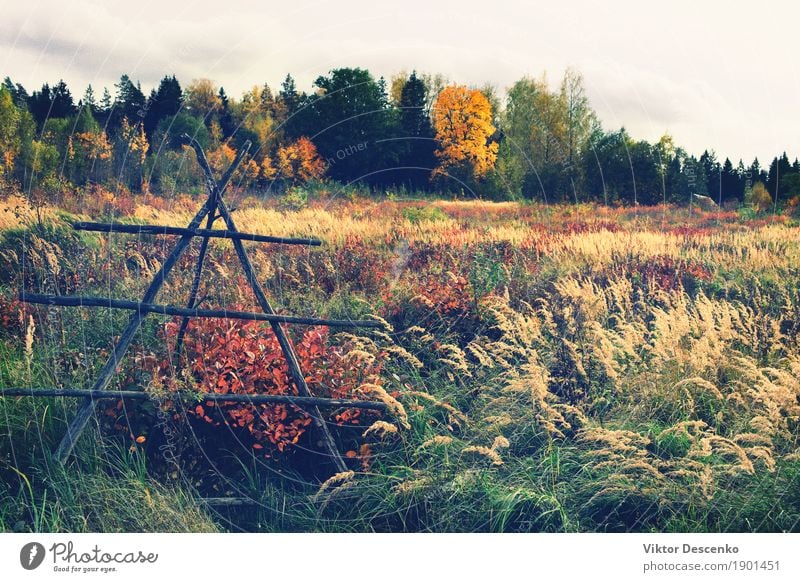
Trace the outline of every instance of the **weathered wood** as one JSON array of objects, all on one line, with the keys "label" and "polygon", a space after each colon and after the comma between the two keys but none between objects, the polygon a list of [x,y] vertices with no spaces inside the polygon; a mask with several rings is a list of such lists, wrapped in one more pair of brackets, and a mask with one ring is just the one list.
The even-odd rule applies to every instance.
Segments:
[{"label": "weathered wood", "polygon": [[[207,253],[209,238],[202,239],[192,285],[187,303],[187,308],[196,308],[197,296],[201,282],[205,258]],[[173,355],[174,361],[177,362],[176,367],[180,370],[180,356],[185,336],[190,319],[188,316],[183,316],[179,330],[176,339]],[[211,229],[217,217],[216,212],[216,201],[215,206],[212,212],[208,215],[206,228]]]},{"label": "weathered wood", "polygon": [[143,315],[150,313],[173,316],[207,318],[222,318],[243,320],[264,321],[275,323],[282,323],[313,326],[374,328],[381,327],[381,323],[370,320],[338,320],[282,315],[273,313],[247,312],[235,310],[217,309],[185,308],[126,300],[96,297],[47,295],[20,293],[20,300],[27,303],[60,306],[95,308],[111,308],[135,311]]},{"label": "weathered wood", "polygon": [[[352,408],[382,411],[386,410],[386,405],[382,402],[314,397],[293,396],[289,395],[241,394],[194,393],[190,394],[172,393],[165,396],[170,399],[203,402],[227,402],[257,404],[273,404],[278,403],[295,405],[301,408],[313,406],[331,408]],[[41,388],[0,388],[0,396],[11,397],[65,397],[88,398],[95,400],[104,399],[126,399],[141,400],[154,398],[149,392],[141,391]]]},{"label": "weathered wood", "polygon": [[[312,396],[300,367],[293,345],[279,322],[271,320],[270,324],[286,358],[291,375],[301,395],[308,397]],[[241,240],[233,238],[233,244],[248,281],[262,310],[267,314],[274,315],[275,313],[261,285],[256,278],[254,270]],[[323,442],[338,471],[342,472],[348,469],[325,422],[319,407],[314,407],[310,412],[313,420],[321,434]],[[196,140],[191,139],[190,143],[195,150],[198,160],[206,176],[212,176],[211,170],[201,146]],[[218,196],[217,208],[230,231],[238,231],[234,221],[223,200]],[[213,195],[215,187],[211,179],[209,186]]]},{"label": "weathered wood", "polygon": [[262,502],[254,499],[243,497],[233,497],[229,498],[223,497],[218,497],[216,498],[198,498],[196,502],[209,506],[235,507],[244,506],[262,505]]},{"label": "weathered wood", "polygon": [[[208,199],[186,228],[78,222],[74,226],[80,230],[180,235],[180,237],[139,302],[87,297],[63,297],[21,293],[23,301],[57,305],[72,305],[129,309],[135,311],[91,390],[25,389],[0,389],[0,395],[39,396],[72,396],[85,399],[56,450],[56,457],[62,464],[68,458],[78,438],[92,415],[96,398],[149,398],[145,392],[107,390],[119,363],[146,315],[152,313],[183,316],[182,330],[188,317],[216,317],[268,321],[279,343],[300,396],[271,395],[191,395],[205,400],[223,402],[283,402],[306,407],[322,437],[322,442],[338,471],[345,471],[347,467],[338,449],[320,409],[325,407],[361,408],[385,411],[384,403],[314,397],[305,380],[291,341],[281,323],[357,327],[381,327],[376,321],[341,321],[278,315],[272,308],[263,289],[256,277],[242,240],[291,244],[320,245],[320,240],[274,237],[239,233],[230,212],[222,199],[223,193],[250,146],[249,142],[242,148],[220,182],[216,182],[202,148],[196,140],[185,135],[196,152],[209,193]],[[264,313],[197,309],[197,298],[209,238],[227,238],[231,240],[249,283]],[[169,273],[194,236],[203,240],[187,308],[152,304]],[[217,213],[226,222],[227,230],[211,229]],[[207,229],[198,228],[208,214]]]},{"label": "weathered wood", "polygon": [[256,242],[261,242],[294,245],[320,246],[323,241],[313,238],[280,237],[236,232],[232,230],[191,228],[154,225],[139,225],[87,222],[80,221],[72,223],[73,229],[94,232],[163,235],[188,235],[207,238],[235,239]]},{"label": "weathered wood", "polygon": [[[93,387],[94,390],[106,390],[115,373],[120,360],[130,345],[146,314],[137,310],[132,315],[106,363],[103,367]],[[86,398],[68,427],[66,433],[56,449],[55,456],[60,463],[64,464],[71,453],[77,440],[89,421],[94,411],[94,399]],[[184,234],[177,242],[146,290],[141,302],[150,303],[156,297],[166,278],[192,240],[192,235]],[[191,229],[196,229],[209,212],[214,212],[219,197],[236,170],[249,146],[242,149],[223,177],[220,189],[216,191],[216,184],[209,197],[187,226]]]}]

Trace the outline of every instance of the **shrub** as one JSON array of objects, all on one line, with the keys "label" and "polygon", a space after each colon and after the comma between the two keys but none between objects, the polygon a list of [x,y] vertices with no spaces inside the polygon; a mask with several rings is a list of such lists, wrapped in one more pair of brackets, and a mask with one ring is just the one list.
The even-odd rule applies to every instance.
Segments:
[{"label": "shrub", "polygon": [[[298,389],[291,377],[288,365],[276,337],[266,325],[260,322],[213,319],[190,320],[185,338],[179,374],[166,358],[155,364],[150,390],[170,392],[187,387],[199,393],[244,394],[299,395]],[[311,424],[311,417],[303,410],[291,404],[258,404],[211,401],[191,407],[188,411],[190,415],[216,427],[224,427],[233,432],[237,438],[269,457],[289,451],[299,443]],[[377,384],[382,360],[381,354],[371,354],[356,349],[350,341],[339,342],[331,338],[326,328],[313,328],[304,332],[294,344],[299,362],[311,391],[317,396],[337,398],[356,398],[363,383]],[[359,424],[363,413],[355,409],[348,409],[333,416],[333,422]],[[173,350],[180,323],[174,321],[165,325],[168,349]]]},{"label": "shrub", "polygon": [[773,203],[773,200],[771,195],[766,188],[764,184],[760,182],[756,182],[751,189],[746,192],[745,196],[746,202],[752,206],[756,211],[761,212],[768,210]]}]

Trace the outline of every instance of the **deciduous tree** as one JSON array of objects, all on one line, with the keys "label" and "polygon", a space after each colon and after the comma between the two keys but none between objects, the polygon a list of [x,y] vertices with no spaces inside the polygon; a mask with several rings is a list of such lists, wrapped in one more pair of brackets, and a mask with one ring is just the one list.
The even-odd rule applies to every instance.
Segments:
[{"label": "deciduous tree", "polygon": [[494,165],[499,145],[489,140],[496,130],[492,122],[491,105],[481,91],[454,84],[445,88],[439,95],[433,107],[432,117],[436,140],[438,145],[435,153],[440,165],[433,172],[433,176],[442,175],[454,168],[467,166],[475,178],[483,177]]}]

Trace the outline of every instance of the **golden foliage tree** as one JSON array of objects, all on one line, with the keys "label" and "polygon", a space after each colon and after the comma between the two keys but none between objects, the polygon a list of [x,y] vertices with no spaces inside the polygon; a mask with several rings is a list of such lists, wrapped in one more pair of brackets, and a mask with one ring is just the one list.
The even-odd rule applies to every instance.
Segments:
[{"label": "golden foliage tree", "polygon": [[194,79],[185,90],[184,105],[194,116],[204,117],[219,109],[222,105],[216,87],[211,79],[202,78],[200,79]]},{"label": "golden foliage tree", "polygon": [[236,157],[237,151],[227,142],[225,142],[207,154],[209,164],[214,171],[221,174],[230,166]]},{"label": "golden foliage tree", "polygon": [[20,140],[18,134],[18,129],[20,114],[14,104],[10,93],[4,88],[0,88],[0,181],[4,180],[10,174],[14,167],[15,159],[20,148]]},{"label": "golden foliage tree", "polygon": [[756,211],[761,212],[768,210],[773,203],[772,196],[762,182],[758,181],[745,193],[746,202],[750,204]]},{"label": "golden foliage tree", "polygon": [[441,164],[433,172],[434,176],[443,174],[450,168],[469,166],[475,179],[484,176],[495,164],[499,144],[489,141],[495,130],[492,120],[492,108],[486,97],[481,91],[457,85],[451,85],[442,90],[433,106],[432,117],[438,147],[435,153]]},{"label": "golden foliage tree", "polygon": [[277,152],[277,171],[281,178],[295,182],[306,182],[313,179],[321,178],[325,172],[325,162],[319,157],[316,147],[311,140],[305,137],[301,137],[294,142],[279,148]]}]

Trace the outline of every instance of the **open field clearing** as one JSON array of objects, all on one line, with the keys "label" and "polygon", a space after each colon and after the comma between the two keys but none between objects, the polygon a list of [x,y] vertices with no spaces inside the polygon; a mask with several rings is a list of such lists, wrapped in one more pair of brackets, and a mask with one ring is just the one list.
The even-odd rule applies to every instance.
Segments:
[{"label": "open field clearing", "polygon": [[[258,276],[279,313],[337,319],[376,319],[384,325],[375,331],[292,326],[290,331],[309,386],[317,395],[384,402],[387,412],[329,409],[325,416],[349,468],[337,473],[320,448],[308,415],[290,404],[205,403],[201,394],[298,394],[267,323],[216,319],[191,320],[179,354],[174,349],[181,319],[150,314],[119,369],[115,389],[149,391],[151,400],[99,400],[96,416],[65,467],[51,457],[78,403],[68,398],[0,397],[0,531],[797,531],[800,527],[800,244],[795,223],[782,215],[659,206],[622,208],[463,201],[368,200],[327,194],[307,200],[246,198],[230,203],[241,232],[287,237],[310,236],[324,240],[321,247],[246,244]],[[104,308],[60,308],[26,305],[16,300],[20,292],[138,299],[161,265],[175,237],[76,232],[71,221],[108,219],[130,224],[185,225],[200,205],[195,198],[118,197],[67,198],[38,212],[13,196],[0,201],[0,387],[89,388],[128,315]],[[228,240],[210,239],[200,307],[258,311]],[[198,246],[192,246],[156,298],[158,304],[185,305]],[[201,500],[224,497],[246,498],[247,505],[220,505]],[[198,401],[176,403],[175,394],[195,394]]]}]

